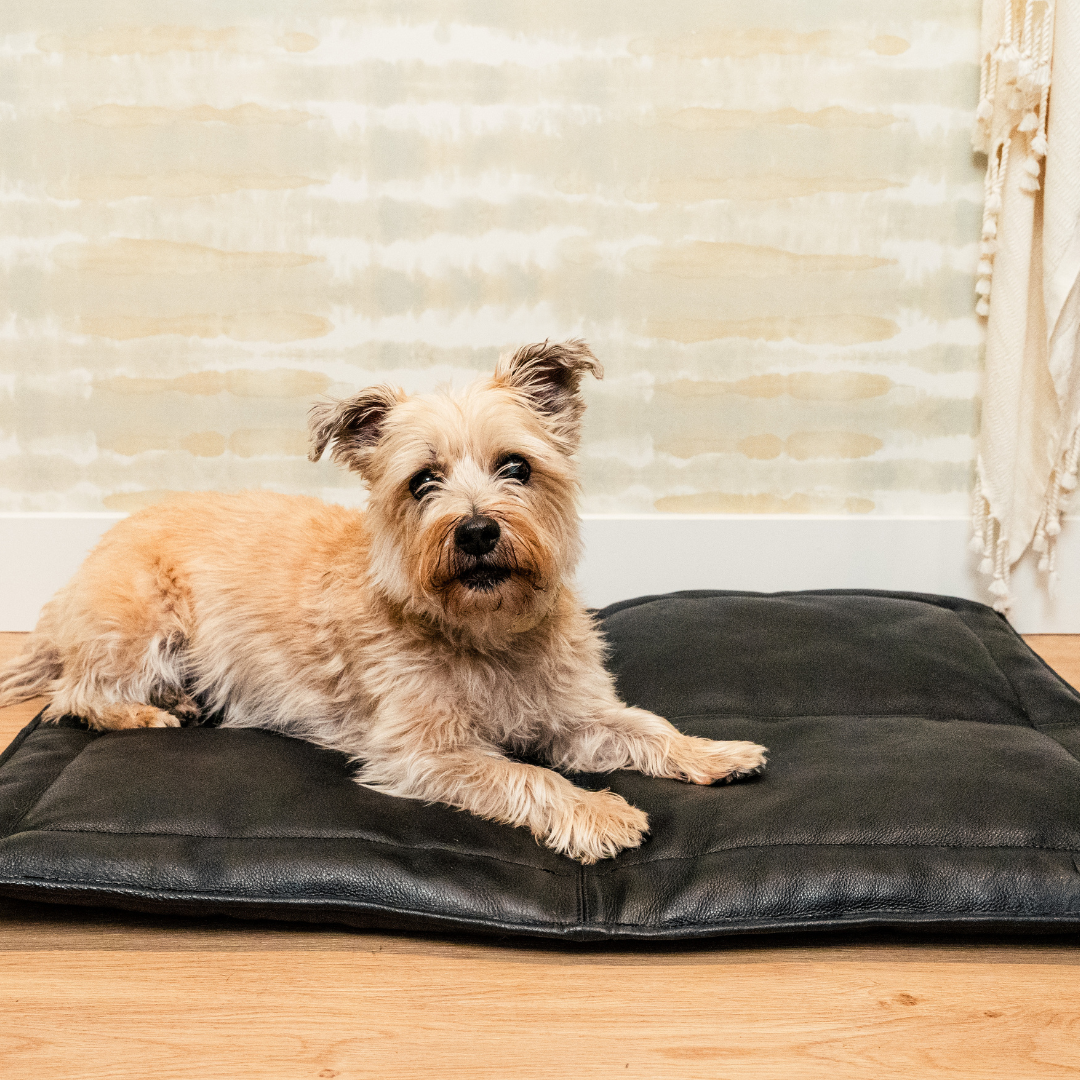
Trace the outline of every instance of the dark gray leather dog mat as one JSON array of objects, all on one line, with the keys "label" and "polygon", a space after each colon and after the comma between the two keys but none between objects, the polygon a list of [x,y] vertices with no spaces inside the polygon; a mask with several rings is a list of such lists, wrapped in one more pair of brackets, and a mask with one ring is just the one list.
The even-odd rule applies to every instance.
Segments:
[{"label": "dark gray leather dog mat", "polygon": [[30,723],[0,760],[0,896],[165,912],[331,921],[371,927],[484,931],[569,939],[682,938],[768,930],[871,926],[1055,929],[1080,927],[1080,728],[1080,698],[1035,656],[1000,617],[977,603],[929,595],[834,591],[779,594],[694,592],[629,600],[600,612],[623,699],[665,715],[684,731],[714,738],[752,739],[771,747],[768,771],[747,782],[705,789],[627,772],[575,778],[588,787],[610,786],[650,814],[652,831],[644,846],[586,869],[537,845],[526,831],[485,822],[465,813],[376,794],[353,784],[344,757],[271,733],[200,728],[96,734],[77,725]]}]

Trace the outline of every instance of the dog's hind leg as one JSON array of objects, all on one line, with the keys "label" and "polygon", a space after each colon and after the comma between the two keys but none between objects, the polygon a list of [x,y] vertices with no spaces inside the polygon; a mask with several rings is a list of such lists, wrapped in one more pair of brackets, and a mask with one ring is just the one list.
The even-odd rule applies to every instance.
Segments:
[{"label": "dog's hind leg", "polygon": [[[64,669],[55,650],[40,639],[31,642],[31,647],[0,673],[0,706],[17,703],[43,694],[53,694],[52,701],[45,711],[45,719],[55,719],[70,713],[80,713],[94,726],[103,729],[178,726],[178,717],[157,707],[135,703],[114,703],[100,699],[110,696],[99,687],[95,693],[84,685],[81,689],[73,688],[63,677]],[[177,704],[182,707],[183,699],[177,697]]]},{"label": "dog's hind leg", "polygon": [[145,727],[178,727],[181,719],[198,713],[197,708],[184,691],[180,643],[176,638],[157,633],[149,639],[129,637],[113,630],[93,640],[81,642],[73,649],[65,650],[63,672],[54,684],[52,699],[45,713],[45,719],[56,719],[64,715],[80,716],[96,729],[111,730]]},{"label": "dog's hind leg", "polygon": [[47,605],[32,637],[55,657],[60,668],[47,691],[53,696],[45,715],[47,720],[70,714],[85,719],[92,727],[103,730],[180,726],[180,719],[198,714],[197,707],[186,691],[185,654],[192,621],[188,594],[177,572],[158,558],[147,558],[137,544],[124,543],[124,533],[94,551],[73,581]]}]

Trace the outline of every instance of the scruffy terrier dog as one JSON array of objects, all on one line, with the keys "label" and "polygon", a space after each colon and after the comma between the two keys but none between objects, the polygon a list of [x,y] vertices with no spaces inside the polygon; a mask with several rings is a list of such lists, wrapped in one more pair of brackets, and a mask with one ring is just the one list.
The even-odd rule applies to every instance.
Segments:
[{"label": "scruffy terrier dog", "polygon": [[626,768],[703,785],[748,775],[764,767],[764,748],[748,742],[720,742],[682,735],[662,717],[621,703],[603,665],[603,641],[569,583],[580,553],[575,452],[583,406],[578,387],[584,372],[603,373],[584,341],[527,346],[499,362],[494,375],[461,392],[412,397],[385,385],[311,409],[312,460],[333,443],[333,458],[359,473],[371,490],[364,513],[310,499],[262,492],[187,495],[146,509],[117,524],[91,553],[76,576],[45,608],[25,653],[0,675],[0,706],[49,693],[48,718],[77,714],[99,730],[176,727],[205,708],[224,713],[223,726],[271,729],[343,751],[359,762],[358,782],[392,795],[445,803],[498,822],[528,827],[540,842],[586,864],[641,844],[648,816],[611,791],[584,791],[554,770],[513,759],[526,755],[567,771],[600,772]]}]

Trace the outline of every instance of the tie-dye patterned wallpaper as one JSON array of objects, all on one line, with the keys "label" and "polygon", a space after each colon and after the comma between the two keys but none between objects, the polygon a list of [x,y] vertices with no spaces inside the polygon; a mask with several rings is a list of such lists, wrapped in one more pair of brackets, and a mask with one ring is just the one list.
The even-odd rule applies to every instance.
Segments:
[{"label": "tie-dye patterned wallpaper", "polygon": [[982,338],[971,309],[982,187],[968,138],[977,97],[979,0],[542,0],[420,0],[8,0],[0,6],[0,250],[4,256],[0,352],[0,510],[131,510],[176,489],[265,487],[358,502],[355,480],[305,457],[305,410],[312,399],[388,379],[415,391],[489,370],[502,349],[546,337],[585,336],[607,368],[606,382],[587,387],[590,410],[582,453],[586,512],[782,512],[964,515],[968,505]]}]

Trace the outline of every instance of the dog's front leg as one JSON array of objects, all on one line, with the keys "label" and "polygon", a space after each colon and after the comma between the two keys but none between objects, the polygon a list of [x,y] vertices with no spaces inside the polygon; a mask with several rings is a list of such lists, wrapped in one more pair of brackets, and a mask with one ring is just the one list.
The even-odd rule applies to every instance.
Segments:
[{"label": "dog's front leg", "polygon": [[639,846],[648,828],[647,815],[613,792],[582,790],[552,770],[510,760],[495,747],[475,738],[447,736],[458,724],[434,722],[427,716],[422,724],[393,724],[392,738],[383,722],[361,751],[364,763],[356,780],[362,784],[393,795],[449,804],[487,819],[514,826],[527,826],[539,842],[586,865],[617,854],[621,850]]},{"label": "dog's front leg", "polygon": [[749,742],[710,740],[682,734],[665,719],[643,709],[616,704],[599,703],[594,714],[572,724],[556,736],[546,749],[546,756],[558,768],[574,772],[606,772],[616,769],[632,769],[650,776],[671,778],[704,785],[741,778],[761,771],[765,764],[766,748]]}]

